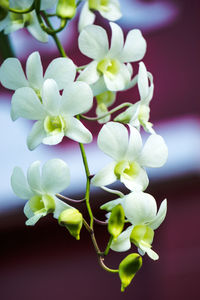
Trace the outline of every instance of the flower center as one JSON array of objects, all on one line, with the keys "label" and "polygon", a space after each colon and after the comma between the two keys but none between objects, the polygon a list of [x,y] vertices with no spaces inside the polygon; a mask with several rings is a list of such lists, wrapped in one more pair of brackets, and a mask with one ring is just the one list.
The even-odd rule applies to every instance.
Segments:
[{"label": "flower center", "polygon": [[122,176],[129,180],[131,180],[135,178],[138,174],[140,170],[140,167],[138,163],[136,162],[129,162],[124,160],[124,161],[119,162],[115,167],[114,172],[118,179]]},{"label": "flower center", "polygon": [[91,9],[101,11],[108,11],[109,9],[108,7],[110,0],[90,0],[88,1],[89,9]]},{"label": "flower center", "polygon": [[55,202],[53,197],[47,194],[43,194],[45,195],[36,195],[32,197],[29,201],[29,205],[34,214],[36,214],[46,212],[53,212],[55,209]]},{"label": "flower center", "polygon": [[116,74],[118,74],[120,67],[120,62],[119,64],[118,60],[106,58],[105,58],[99,62],[97,66],[97,70],[101,73],[105,75],[111,79],[113,79],[114,78]]},{"label": "flower center", "polygon": [[60,115],[58,116],[47,116],[44,121],[44,128],[47,133],[52,135],[63,132],[66,128],[66,123],[64,119]]},{"label": "flower center", "polygon": [[131,242],[135,244],[138,248],[141,243],[144,247],[151,248],[151,243],[152,245],[154,235],[154,231],[149,227],[145,225],[135,225],[131,233],[130,238]]}]

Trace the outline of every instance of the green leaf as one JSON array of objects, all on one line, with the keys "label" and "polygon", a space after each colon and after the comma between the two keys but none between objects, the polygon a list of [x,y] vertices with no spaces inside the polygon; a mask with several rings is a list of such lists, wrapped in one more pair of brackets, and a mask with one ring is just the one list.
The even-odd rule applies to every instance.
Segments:
[{"label": "green leaf", "polygon": [[123,260],[122,261],[119,266],[119,275],[121,282],[121,291],[123,292],[128,285],[130,284],[136,273],[141,267],[142,265],[142,258],[140,255],[136,253],[133,253],[129,255]]}]

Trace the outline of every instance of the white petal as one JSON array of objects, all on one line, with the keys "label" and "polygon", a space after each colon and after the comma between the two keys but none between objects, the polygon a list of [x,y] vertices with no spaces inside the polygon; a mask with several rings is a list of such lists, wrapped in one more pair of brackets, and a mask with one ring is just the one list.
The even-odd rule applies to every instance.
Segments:
[{"label": "white petal", "polygon": [[150,167],[160,167],[164,165],[167,159],[168,155],[168,150],[164,140],[160,135],[152,134],[147,140],[142,151],[141,155],[139,159],[139,163],[143,166]]},{"label": "white petal", "polygon": [[125,88],[129,83],[131,79],[131,75],[129,71],[129,67],[128,69],[127,66],[123,64],[120,64],[120,68],[119,72],[111,77],[110,76],[106,76],[106,74],[104,74],[104,78],[106,86],[107,86],[108,90],[113,91],[117,91],[125,89]]},{"label": "white petal", "polygon": [[163,200],[160,206],[159,210],[157,214],[152,221],[148,223],[148,226],[152,228],[153,230],[157,229],[164,220],[167,212],[167,200],[165,200],[167,199]]},{"label": "white petal", "polygon": [[44,79],[54,79],[56,82],[60,90],[65,88],[64,87],[70,82],[73,82],[75,78],[76,72],[76,68],[72,60],[68,58],[61,58],[61,57],[53,60],[49,65],[45,73]]},{"label": "white petal", "polygon": [[114,170],[116,163],[114,162],[112,162],[101,170],[92,178],[91,183],[96,186],[105,186],[110,184],[116,181],[117,179],[116,174],[115,176]]},{"label": "white petal", "polygon": [[124,198],[120,198],[112,201],[110,201],[104,204],[100,207],[100,209],[110,211],[116,206],[119,204],[122,204],[124,202]]},{"label": "white petal", "polygon": [[32,163],[28,169],[27,174],[28,184],[29,182],[30,187],[34,193],[39,194],[43,193],[42,192],[41,183],[40,166],[41,165],[40,161],[36,161]]},{"label": "white petal", "polygon": [[122,15],[120,10],[120,6],[118,1],[112,0],[108,5],[108,10],[103,11],[102,9],[100,12],[100,14],[105,18],[111,21],[115,21],[119,19]]},{"label": "white petal", "polygon": [[142,139],[140,134],[138,130],[132,126],[130,125],[129,124],[130,134],[128,146],[127,153],[126,152],[126,157],[128,160],[133,161],[137,159],[140,154],[142,147]]},{"label": "white petal", "polygon": [[78,28],[78,29],[80,33],[83,29],[85,27],[94,23],[95,18],[95,14],[93,12],[89,10],[88,5],[88,1],[86,1],[86,2],[83,6],[79,17]]},{"label": "white petal", "polygon": [[116,240],[113,241],[111,245],[111,249],[118,252],[123,252],[129,250],[131,248],[130,235],[133,228],[133,226],[130,226],[118,236]]},{"label": "white petal", "polygon": [[141,192],[132,192],[125,197],[124,206],[124,211],[127,218],[132,224],[136,225],[148,223],[150,221],[156,216],[157,208],[156,202],[154,198],[154,197],[149,194]]},{"label": "white petal", "polygon": [[46,79],[43,85],[42,92],[42,96],[43,104],[46,110],[50,115],[55,116],[59,115],[59,111],[60,107],[61,98],[58,87],[57,83],[52,79]]},{"label": "white petal", "polygon": [[[7,26],[9,26],[10,22],[11,24],[10,13],[8,13],[6,17],[2,20],[0,22],[0,32],[6,29]],[[5,34],[5,31],[4,32]]]},{"label": "white petal", "polygon": [[2,85],[6,88],[13,90],[15,90],[22,87],[26,87],[30,85],[25,77],[21,64],[18,59],[14,58],[9,58],[5,60],[1,66],[0,71],[0,80]]},{"label": "white petal", "polygon": [[40,219],[45,216],[46,216],[47,212],[43,212],[45,213],[39,213],[28,219],[25,224],[28,226],[32,226],[36,224],[39,220]]},{"label": "white petal", "polygon": [[62,211],[67,209],[69,208],[73,208],[73,207],[67,204],[56,197],[54,197],[55,201],[55,207],[56,205],[53,215],[54,218],[58,219],[58,218]]},{"label": "white petal", "polygon": [[98,71],[97,70],[97,63],[98,65],[97,61],[93,61],[82,71],[81,72],[77,79],[77,80],[82,81],[83,81],[89,84],[93,84],[98,80],[100,76]]},{"label": "white petal", "polygon": [[42,88],[43,78],[43,70],[40,56],[39,52],[33,52],[28,58],[26,64],[26,74],[29,81],[30,87],[40,90],[41,86]]},{"label": "white petal", "polygon": [[123,112],[118,115],[114,120],[115,121],[123,123],[130,123],[131,125],[131,121],[136,119],[138,115],[139,110],[140,102],[137,102],[128,108]]},{"label": "white petal", "polygon": [[140,97],[141,99],[145,99],[148,95],[149,91],[149,87],[148,80],[147,71],[145,66],[143,62],[141,62],[139,63],[138,80],[138,90],[139,88]]},{"label": "white petal", "polygon": [[114,58],[118,56],[121,52],[124,44],[124,39],[123,32],[119,25],[115,24],[117,23],[110,22],[111,29],[112,31],[111,40],[111,44],[110,49],[108,53],[108,57]]},{"label": "white petal", "polygon": [[107,91],[107,86],[106,88],[105,82],[103,76],[100,76],[98,80],[98,81],[91,85],[90,86],[92,90],[93,94],[93,96],[99,95],[100,94],[106,91]]},{"label": "white petal", "polygon": [[27,201],[24,207],[24,210],[23,210],[26,217],[29,218],[33,217],[34,215],[34,214],[30,207],[29,202],[30,201]]},{"label": "white petal", "polygon": [[81,31],[78,41],[80,51],[85,55],[93,59],[98,60],[104,58],[108,51],[108,40],[106,32],[102,27],[95,25],[89,25]]},{"label": "white petal", "polygon": [[30,13],[32,17],[31,25],[30,23],[27,28],[30,33],[38,40],[41,42],[48,42],[48,34],[42,30],[37,19],[37,17],[35,11],[33,11]]},{"label": "white petal", "polygon": [[146,51],[146,42],[142,35],[140,30],[136,29],[132,29],[134,30],[129,31],[126,39],[125,44],[120,57],[120,60],[124,62],[134,62],[142,59],[143,58]]},{"label": "white petal", "polygon": [[32,88],[26,87],[16,90],[12,98],[11,107],[11,117],[14,122],[17,118],[21,117],[32,120],[40,120],[45,118],[46,114],[42,105],[39,99],[35,93]]},{"label": "white petal", "polygon": [[46,135],[46,133],[44,129],[43,121],[37,121],[33,126],[30,133],[29,134],[27,138],[27,145],[29,149],[29,150],[33,150],[40,144],[41,144]]},{"label": "white petal", "polygon": [[42,188],[46,193],[50,193],[55,194],[60,192],[66,188],[69,184],[70,180],[70,174],[68,165],[62,160],[60,159],[51,159],[45,163],[42,169],[41,182],[42,180]]},{"label": "white petal", "polygon": [[62,114],[70,115],[73,116],[82,113],[86,112],[92,107],[93,101],[93,96],[92,91],[89,86],[89,85],[84,82],[75,82],[66,86],[66,87],[63,92],[61,103],[61,107],[60,109]]},{"label": "white petal", "polygon": [[25,177],[23,172],[20,167],[15,167],[12,174],[11,179],[11,185],[14,192],[17,196],[23,199],[30,199],[33,195],[33,194],[28,185],[26,177]]},{"label": "white petal", "polygon": [[53,134],[51,136],[51,134],[43,138],[42,143],[48,145],[54,145],[59,144],[62,140],[64,136],[64,132],[60,132]]},{"label": "white petal", "polygon": [[140,168],[139,174],[136,176],[131,180],[128,179],[122,175],[120,178],[121,182],[125,183],[124,184],[129,190],[134,191],[144,191],[147,187],[149,183],[148,177],[146,171],[142,168]]},{"label": "white petal", "polygon": [[158,254],[150,248],[148,247],[146,247],[140,244],[140,249],[141,247],[142,251],[146,252],[150,258],[154,260],[158,260],[159,258]]},{"label": "white petal", "polygon": [[103,126],[99,133],[97,142],[99,147],[102,151],[116,160],[123,160],[124,157],[128,146],[128,132],[125,126],[119,123],[111,122],[109,122]]},{"label": "white petal", "polygon": [[66,118],[67,128],[65,132],[65,136],[80,143],[90,143],[92,140],[92,135],[88,129],[78,120],[75,118]]}]

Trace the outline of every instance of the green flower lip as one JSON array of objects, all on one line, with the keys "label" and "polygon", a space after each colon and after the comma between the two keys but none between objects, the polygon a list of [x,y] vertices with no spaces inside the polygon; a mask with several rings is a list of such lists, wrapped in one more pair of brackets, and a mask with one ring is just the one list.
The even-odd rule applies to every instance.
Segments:
[{"label": "green flower lip", "polygon": [[63,132],[66,128],[66,123],[62,116],[58,115],[60,116],[47,116],[44,121],[44,128],[47,133],[54,134],[61,132]]}]

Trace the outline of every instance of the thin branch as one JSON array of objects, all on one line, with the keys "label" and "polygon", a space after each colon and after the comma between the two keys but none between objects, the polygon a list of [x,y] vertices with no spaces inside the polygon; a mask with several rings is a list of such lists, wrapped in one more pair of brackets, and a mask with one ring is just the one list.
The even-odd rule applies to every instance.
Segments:
[{"label": "thin branch", "polygon": [[75,203],[80,203],[85,202],[85,198],[78,200],[70,198],[60,194],[56,194],[57,197],[63,200]]}]

